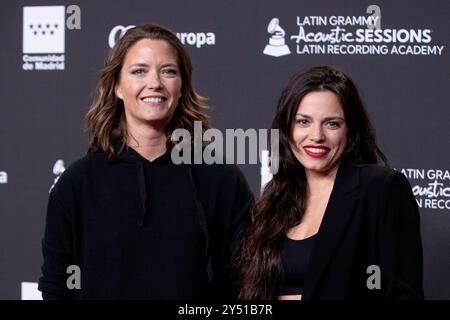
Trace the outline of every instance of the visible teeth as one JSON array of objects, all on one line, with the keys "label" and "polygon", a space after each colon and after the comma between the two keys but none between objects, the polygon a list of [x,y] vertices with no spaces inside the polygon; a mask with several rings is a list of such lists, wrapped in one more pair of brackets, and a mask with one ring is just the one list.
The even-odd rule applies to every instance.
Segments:
[{"label": "visible teeth", "polygon": [[306,148],[309,152],[314,153],[322,153],[328,151],[327,149],[317,148]]},{"label": "visible teeth", "polygon": [[159,103],[163,101],[163,98],[159,97],[150,97],[142,99],[144,102],[149,103]]}]

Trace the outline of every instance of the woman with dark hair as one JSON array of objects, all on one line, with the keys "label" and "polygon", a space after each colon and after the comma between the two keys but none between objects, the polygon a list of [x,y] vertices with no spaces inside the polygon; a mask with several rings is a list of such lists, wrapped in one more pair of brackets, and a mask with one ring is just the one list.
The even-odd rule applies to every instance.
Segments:
[{"label": "woman with dark hair", "polygon": [[146,24],[128,30],[113,49],[101,72],[97,97],[86,116],[87,126],[90,138],[88,154],[70,166],[60,178],[51,192],[48,205],[45,235],[42,243],[44,259],[39,287],[45,299],[200,299],[226,297],[230,295],[233,276],[230,267],[230,261],[247,219],[252,196],[246,181],[237,167],[229,165],[183,164],[175,165],[171,157],[173,130],[183,128],[193,136],[195,121],[201,121],[203,130],[209,128],[208,118],[202,111],[205,106],[202,98],[194,91],[191,81],[192,68],[188,53],[174,33],[161,26]]},{"label": "woman with dark hair", "polygon": [[374,130],[354,83],[348,76],[334,68],[321,65],[294,76],[282,93],[277,106],[277,112],[271,129],[279,129],[279,169],[258,199],[252,212],[252,221],[243,240],[240,261],[241,299],[315,300],[320,299],[364,299],[371,300],[422,299],[422,251],[418,208],[407,179],[400,173],[388,168],[387,159],[376,144]]}]

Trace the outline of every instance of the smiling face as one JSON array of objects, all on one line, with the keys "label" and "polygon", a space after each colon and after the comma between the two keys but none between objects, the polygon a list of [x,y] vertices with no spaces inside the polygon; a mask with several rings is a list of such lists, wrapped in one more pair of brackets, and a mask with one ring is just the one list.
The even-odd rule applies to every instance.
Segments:
[{"label": "smiling face", "polygon": [[143,124],[151,125],[160,128],[165,128],[171,119],[175,109],[181,96],[181,92],[182,82],[176,54],[175,50],[171,47],[169,43],[163,40],[142,39],[129,48],[124,60],[120,75],[120,79],[118,84],[115,89],[117,97],[123,100],[126,119],[127,127],[131,132],[136,127]]},{"label": "smiling face", "polygon": [[310,172],[322,174],[328,174],[336,171],[346,152],[349,140],[349,136],[344,114],[340,101],[337,95],[330,91],[314,91],[305,95],[299,104],[292,128],[292,135],[295,146],[291,146],[293,152],[297,159],[304,167],[306,172]]}]

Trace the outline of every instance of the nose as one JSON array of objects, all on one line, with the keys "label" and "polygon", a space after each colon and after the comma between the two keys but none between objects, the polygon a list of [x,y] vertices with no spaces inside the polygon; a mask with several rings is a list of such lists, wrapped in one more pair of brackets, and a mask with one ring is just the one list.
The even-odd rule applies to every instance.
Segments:
[{"label": "nose", "polygon": [[317,124],[312,126],[310,134],[310,140],[314,142],[323,142],[325,139],[323,128],[320,124]]},{"label": "nose", "polygon": [[160,74],[157,72],[150,72],[148,73],[147,82],[147,87],[148,89],[157,90],[161,88],[162,87],[162,83],[160,78]]}]

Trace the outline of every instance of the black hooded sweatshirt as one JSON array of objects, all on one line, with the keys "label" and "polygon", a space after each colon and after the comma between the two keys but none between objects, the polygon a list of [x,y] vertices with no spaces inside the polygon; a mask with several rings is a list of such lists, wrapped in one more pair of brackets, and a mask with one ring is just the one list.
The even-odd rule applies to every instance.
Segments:
[{"label": "black hooded sweatshirt", "polygon": [[[50,194],[47,211],[46,227],[42,245],[44,260],[39,286],[44,299],[146,299],[197,300],[233,298],[234,276],[231,259],[249,219],[249,212],[253,197],[246,181],[239,169],[235,165],[206,164],[194,165],[186,164],[176,165],[171,161],[171,149],[153,161],[146,160],[129,146],[115,160],[109,162],[105,153],[90,153],[70,166],[62,175]],[[77,284],[77,270],[68,268],[71,264],[79,267],[80,280]]]}]

